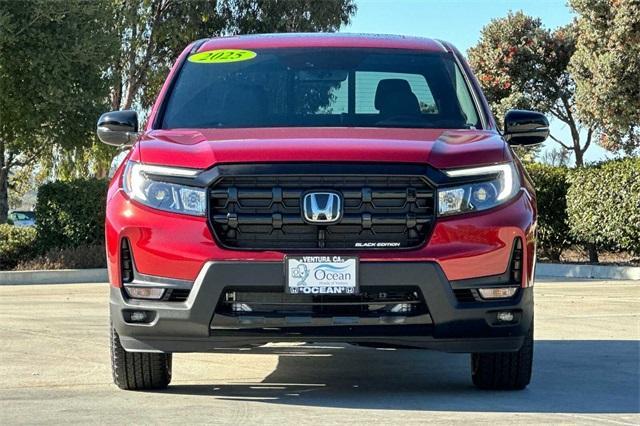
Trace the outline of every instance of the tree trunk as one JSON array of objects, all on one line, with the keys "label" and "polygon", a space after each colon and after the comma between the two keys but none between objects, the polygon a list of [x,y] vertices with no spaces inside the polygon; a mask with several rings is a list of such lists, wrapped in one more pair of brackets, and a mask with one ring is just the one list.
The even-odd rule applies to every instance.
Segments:
[{"label": "tree trunk", "polygon": [[584,161],[583,157],[584,153],[578,146],[575,150],[574,148],[575,159],[576,167],[583,167],[584,165]]},{"label": "tree trunk", "polygon": [[6,223],[8,218],[8,207],[9,209],[8,200],[8,175],[3,168],[0,172],[0,224]]},{"label": "tree trunk", "polygon": [[575,119],[573,115],[571,101],[565,96],[561,96],[560,99],[563,105],[566,116],[561,119],[568,124],[571,134],[573,149],[575,156],[576,167],[583,167],[584,163],[584,154],[589,145],[591,139],[592,129],[589,130],[588,140],[584,147],[581,146],[580,133],[578,125],[580,124]]},{"label": "tree trunk", "polygon": [[120,109],[122,94],[122,78],[120,66],[118,65],[115,69],[116,76],[114,79],[114,86],[111,97],[111,111],[115,111]]},{"label": "tree trunk", "polygon": [[557,263],[561,261],[561,257],[562,251],[561,249],[551,249],[546,252],[547,256],[551,262],[555,262]]},{"label": "tree trunk", "polygon": [[[576,122],[571,118],[569,125],[571,133],[573,146],[573,150],[575,155],[575,159],[576,167],[584,167],[584,155],[585,149],[581,145],[580,134]],[[569,117],[573,117],[570,114],[570,110],[568,110]]]},{"label": "tree trunk", "polygon": [[587,250],[589,258],[589,262],[592,263],[599,263],[598,253],[597,248],[595,244],[590,243],[586,245],[587,249]]},{"label": "tree trunk", "polygon": [[9,205],[8,200],[8,187],[9,169],[9,165],[5,157],[5,143],[0,141],[0,224],[7,222]]}]

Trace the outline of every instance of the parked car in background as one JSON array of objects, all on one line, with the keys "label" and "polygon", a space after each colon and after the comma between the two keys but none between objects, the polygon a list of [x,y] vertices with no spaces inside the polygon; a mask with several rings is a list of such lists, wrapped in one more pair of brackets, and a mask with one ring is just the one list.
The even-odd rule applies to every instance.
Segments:
[{"label": "parked car in background", "polygon": [[31,211],[20,211],[14,210],[9,213],[8,218],[9,223],[12,223],[14,226],[23,227],[35,226],[35,221],[36,219],[35,212]]},{"label": "parked car in background", "polygon": [[202,40],[187,46],[172,70],[141,133],[135,111],[106,112],[98,121],[98,137],[107,144],[133,146],[111,180],[106,211],[106,237],[110,281],[111,349],[114,382],[123,389],[160,389],[170,384],[173,352],[206,352],[218,348],[260,345],[270,342],[343,342],[365,346],[415,348],[471,353],[471,378],[479,388],[522,389],[530,382],[533,356],[533,283],[535,259],[536,199],[532,183],[510,146],[540,143],[548,136],[548,122],[542,113],[509,110],[500,134],[483,94],[462,55],[447,42],[422,38],[333,34],[291,34],[231,37]]}]

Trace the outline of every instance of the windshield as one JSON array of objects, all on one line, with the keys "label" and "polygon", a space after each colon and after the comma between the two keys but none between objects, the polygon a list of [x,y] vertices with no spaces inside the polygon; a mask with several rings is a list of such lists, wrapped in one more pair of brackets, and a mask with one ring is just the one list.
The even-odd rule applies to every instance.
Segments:
[{"label": "windshield", "polygon": [[22,221],[27,220],[34,220],[35,218],[35,213],[31,212],[13,212],[11,215],[13,219],[14,220],[18,220]]},{"label": "windshield", "polygon": [[207,52],[202,62],[194,62],[199,56],[191,56],[183,65],[164,108],[161,125],[164,129],[185,128],[303,127],[397,127],[458,129],[481,128],[477,112],[465,80],[451,54],[406,51],[394,49],[314,48],[299,49],[282,48],[234,51],[226,50]]}]

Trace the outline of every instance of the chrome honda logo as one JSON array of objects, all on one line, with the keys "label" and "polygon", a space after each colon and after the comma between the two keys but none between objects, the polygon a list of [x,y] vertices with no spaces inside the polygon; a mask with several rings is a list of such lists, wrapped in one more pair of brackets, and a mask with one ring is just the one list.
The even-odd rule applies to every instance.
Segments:
[{"label": "chrome honda logo", "polygon": [[304,196],[302,209],[305,220],[310,223],[334,223],[341,219],[342,213],[341,197],[339,194],[332,192],[310,192]]}]

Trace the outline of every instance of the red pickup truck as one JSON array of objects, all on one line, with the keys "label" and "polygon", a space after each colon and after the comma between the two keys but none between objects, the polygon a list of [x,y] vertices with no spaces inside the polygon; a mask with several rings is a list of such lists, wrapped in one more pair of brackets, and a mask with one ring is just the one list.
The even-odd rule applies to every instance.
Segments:
[{"label": "red pickup truck", "polygon": [[376,347],[406,347],[470,353],[472,380],[479,388],[522,389],[530,382],[533,351],[533,287],[535,256],[536,202],[530,179],[509,146],[540,143],[549,135],[546,117],[531,111],[509,110],[500,133],[478,84],[461,54],[445,41],[409,37],[333,34],[282,34],[216,38],[194,41],[179,57],[141,131],[134,110],[107,112],[98,120],[98,135],[103,142],[130,149],[110,182],[107,205],[106,232],[110,284],[111,347],[114,382],[122,389],[158,389],[169,385],[173,352],[205,352],[220,348],[264,345],[269,342],[337,342]]}]

